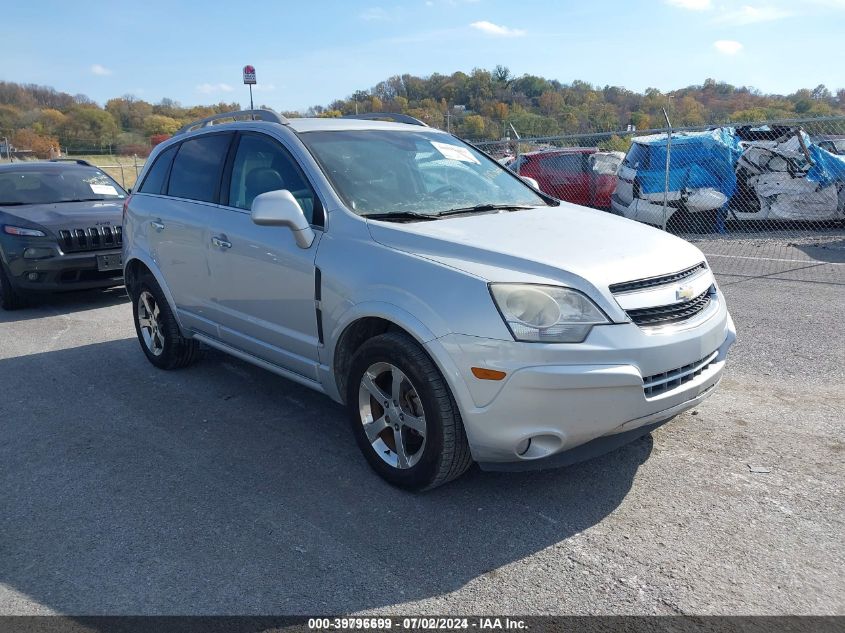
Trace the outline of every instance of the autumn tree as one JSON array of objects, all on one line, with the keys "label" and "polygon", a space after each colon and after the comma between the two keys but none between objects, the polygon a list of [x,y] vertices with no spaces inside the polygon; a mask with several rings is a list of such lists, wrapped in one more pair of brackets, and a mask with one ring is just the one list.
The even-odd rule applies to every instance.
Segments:
[{"label": "autumn tree", "polygon": [[179,121],[171,117],[155,114],[151,114],[143,119],[143,129],[146,135],[150,136],[162,134],[166,134],[171,135],[180,129],[181,125]]},{"label": "autumn tree", "polygon": [[81,148],[102,147],[114,143],[119,130],[115,121],[109,113],[94,107],[77,107],[70,110],[59,131],[59,137],[63,144]]},{"label": "autumn tree", "polygon": [[32,151],[34,155],[40,158],[51,158],[51,148],[59,148],[59,143],[58,138],[39,134],[30,128],[25,128],[17,131],[14,135],[11,140],[12,145],[18,149],[27,149]]}]

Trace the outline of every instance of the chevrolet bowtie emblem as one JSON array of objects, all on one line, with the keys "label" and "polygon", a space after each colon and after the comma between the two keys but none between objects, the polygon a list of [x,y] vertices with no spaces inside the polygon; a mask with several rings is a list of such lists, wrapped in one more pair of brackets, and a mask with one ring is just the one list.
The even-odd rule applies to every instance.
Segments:
[{"label": "chevrolet bowtie emblem", "polygon": [[694,298],[694,290],[692,286],[679,286],[676,291],[676,300],[688,300]]}]

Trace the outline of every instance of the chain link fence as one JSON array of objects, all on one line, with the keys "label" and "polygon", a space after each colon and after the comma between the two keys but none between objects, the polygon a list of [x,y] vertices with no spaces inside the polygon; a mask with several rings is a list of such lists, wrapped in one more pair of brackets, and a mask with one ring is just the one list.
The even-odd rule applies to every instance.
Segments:
[{"label": "chain link fence", "polygon": [[824,273],[836,283],[845,283],[845,116],[715,127],[593,133],[537,138],[515,138],[476,144],[516,172],[537,181],[541,190],[564,201],[591,207],[670,231],[696,243],[717,265],[731,263],[729,270],[741,277],[768,274],[775,262],[803,269],[800,264],[813,261],[828,263]]}]

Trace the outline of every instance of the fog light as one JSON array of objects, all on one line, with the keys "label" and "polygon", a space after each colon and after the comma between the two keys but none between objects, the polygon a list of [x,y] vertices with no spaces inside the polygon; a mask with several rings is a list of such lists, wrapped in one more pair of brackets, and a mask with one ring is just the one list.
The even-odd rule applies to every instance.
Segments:
[{"label": "fog light", "polygon": [[55,255],[55,251],[51,248],[35,247],[27,247],[23,253],[23,257],[27,259],[41,259],[53,257]]},{"label": "fog light", "polygon": [[27,279],[32,282],[38,281],[40,275],[36,272],[31,272],[27,274]]},{"label": "fog light", "polygon": [[519,443],[516,447],[516,451],[517,455],[522,456],[526,454],[529,449],[531,445],[531,438],[527,438]]}]

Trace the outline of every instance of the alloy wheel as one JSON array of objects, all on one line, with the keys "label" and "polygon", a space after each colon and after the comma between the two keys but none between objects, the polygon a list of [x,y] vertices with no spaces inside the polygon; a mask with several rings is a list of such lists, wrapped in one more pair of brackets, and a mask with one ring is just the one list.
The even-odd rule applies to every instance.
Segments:
[{"label": "alloy wheel", "polygon": [[367,438],[376,453],[385,463],[398,469],[408,469],[418,463],[424,452],[426,441],[426,423],[424,410],[418,392],[406,375],[397,366],[384,362],[378,362],[371,365],[361,378],[359,390],[359,415]]},{"label": "alloy wheel", "polygon": [[137,314],[139,327],[142,339],[149,352],[155,356],[159,356],[163,353],[165,344],[165,338],[160,321],[160,311],[159,306],[154,296],[149,291],[143,290],[139,297],[137,309]]}]

